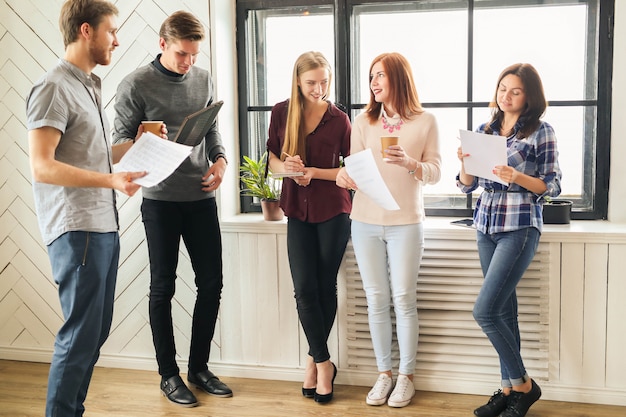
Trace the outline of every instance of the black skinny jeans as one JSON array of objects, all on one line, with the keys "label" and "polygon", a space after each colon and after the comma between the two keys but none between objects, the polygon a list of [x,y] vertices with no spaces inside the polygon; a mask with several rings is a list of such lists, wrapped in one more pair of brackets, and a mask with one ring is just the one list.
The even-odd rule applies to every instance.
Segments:
[{"label": "black skinny jeans", "polygon": [[207,365],[210,351],[210,344],[214,334],[223,284],[222,273],[222,245],[215,198],[189,202],[173,202],[144,199],[141,208],[149,252],[151,278],[149,304],[149,315],[158,366],[160,375],[166,379],[179,374],[179,369],[175,358],[176,354],[172,318],[172,301],[175,291],[175,284],[180,240],[181,236],[188,251],[195,276],[195,282],[197,293],[192,321],[191,340],[189,359],[189,373],[196,373],[208,369]]},{"label": "black skinny jeans", "polygon": [[313,357],[315,363],[319,363],[330,359],[327,341],[336,316],[337,306],[337,275],[350,234],[350,220],[348,214],[341,214],[325,222],[319,223],[307,223],[292,218],[288,218],[287,241],[289,260],[299,318],[309,344],[308,354]]}]

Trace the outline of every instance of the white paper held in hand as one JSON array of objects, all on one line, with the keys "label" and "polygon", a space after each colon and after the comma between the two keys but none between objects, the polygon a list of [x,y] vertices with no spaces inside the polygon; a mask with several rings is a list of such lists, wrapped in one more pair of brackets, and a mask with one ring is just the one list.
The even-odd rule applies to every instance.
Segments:
[{"label": "white paper held in hand", "polygon": [[271,176],[274,178],[279,179],[279,178],[298,177],[302,176],[305,174],[302,172],[271,172]]},{"label": "white paper held in hand", "polygon": [[480,133],[464,130],[459,130],[460,134],[461,146],[464,154],[469,154],[469,156],[464,158],[464,167],[467,174],[491,180],[508,186],[509,184],[493,173],[494,167],[498,165],[507,165],[507,138],[502,136]]},{"label": "white paper held in hand", "polygon": [[362,151],[352,154],[344,159],[347,173],[353,180],[356,184],[359,192],[362,192],[378,205],[387,210],[399,210],[400,208],[383,179],[376,165],[371,148],[367,148]]},{"label": "white paper held in hand", "polygon": [[114,172],[137,172],[146,171],[147,175],[132,181],[144,187],[151,187],[158,184],[171,175],[190,154],[193,148],[185,145],[163,139],[151,133],[147,132],[142,135],[131,147],[121,159],[119,163],[114,166]]}]

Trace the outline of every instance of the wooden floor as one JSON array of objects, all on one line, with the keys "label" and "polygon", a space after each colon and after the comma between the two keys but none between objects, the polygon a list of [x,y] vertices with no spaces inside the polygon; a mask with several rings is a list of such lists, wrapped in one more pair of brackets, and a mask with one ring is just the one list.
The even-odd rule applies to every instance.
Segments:
[{"label": "wooden floor", "polygon": [[[234,391],[233,398],[216,398],[193,389],[201,405],[194,408],[183,408],[169,403],[160,393],[158,375],[154,372],[96,367],[87,400],[85,417],[196,417],[270,417],[343,416],[366,417],[376,416],[471,417],[473,409],[485,401],[486,397],[427,392],[418,392],[410,405],[401,409],[394,409],[387,406],[374,407],[366,405],[364,399],[369,387],[335,386],[335,399],[327,405],[321,405],[301,396],[299,382],[289,382],[221,377]],[[0,416],[15,417],[40,417],[44,416],[48,364],[0,360]],[[548,401],[540,401],[528,412],[527,417],[626,417],[626,407],[608,406]]]}]

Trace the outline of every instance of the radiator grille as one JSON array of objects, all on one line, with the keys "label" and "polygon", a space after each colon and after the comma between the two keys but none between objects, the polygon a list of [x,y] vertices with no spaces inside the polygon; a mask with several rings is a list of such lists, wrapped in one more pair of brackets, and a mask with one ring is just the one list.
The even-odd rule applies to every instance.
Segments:
[{"label": "radiator grille", "polygon": [[[470,378],[480,375],[499,376],[499,363],[496,353],[472,316],[473,305],[483,280],[475,241],[466,240],[427,239],[418,281],[417,299],[420,331],[416,370],[416,375],[465,377]],[[535,257],[518,287],[519,317],[522,342],[522,352],[528,372],[535,378],[548,380],[548,313],[549,245],[540,244]],[[348,244],[346,254],[347,330],[348,365],[349,369],[377,372],[367,318],[367,306],[352,245]],[[394,370],[397,370],[399,358],[394,330],[393,352]]]}]

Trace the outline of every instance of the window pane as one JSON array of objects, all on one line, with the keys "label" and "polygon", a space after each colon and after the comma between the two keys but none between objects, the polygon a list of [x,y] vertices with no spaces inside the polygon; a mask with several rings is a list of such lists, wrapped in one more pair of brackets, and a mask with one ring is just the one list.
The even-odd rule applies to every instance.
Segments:
[{"label": "window pane", "polygon": [[457,150],[460,144],[459,137],[459,129],[463,129],[466,125],[467,115],[467,109],[455,109],[427,108],[426,110],[434,115],[437,121],[439,133],[440,149],[442,160],[441,175],[441,179],[437,184],[431,185],[426,185],[423,189],[424,195],[449,195],[464,196],[457,187],[455,179],[460,167],[460,162],[457,157]]},{"label": "window pane", "polygon": [[358,6],[354,8],[354,23],[357,30],[353,40],[355,64],[352,66],[354,83],[352,103],[367,103],[369,99],[369,68],[372,60],[382,52],[398,52],[405,56],[412,66],[419,97],[422,102],[466,101],[467,91],[467,46],[467,2],[461,1],[442,4],[432,3],[426,9],[423,2],[399,5],[386,3],[374,5]]},{"label": "window pane", "polygon": [[[587,38],[587,4],[552,6],[479,8],[481,2],[477,2],[477,8],[474,14],[474,101],[490,101],[493,97],[496,82],[501,70],[514,63],[523,62],[532,64],[540,74],[548,100],[579,100],[596,98],[596,88],[595,37]],[[592,56],[587,57],[588,49]]]},{"label": "window pane", "polygon": [[[313,9],[297,8],[267,11],[251,11],[248,21],[248,33],[252,35],[248,44],[248,61],[256,63],[253,70],[249,67],[248,83],[250,87],[248,106],[272,106],[278,102],[288,99],[290,95],[293,66],[298,56],[307,51],[319,51],[328,59],[332,67],[334,62],[334,40],[332,7],[318,7]],[[331,95],[333,89],[331,85]]]},{"label": "window pane", "polygon": [[266,143],[268,138],[268,134],[271,112],[267,111],[248,112],[248,124],[250,141],[249,146],[248,156],[256,159],[260,157],[266,149]]},{"label": "window pane", "polygon": [[584,155],[586,130],[595,130],[595,112],[587,110],[592,112],[592,117],[586,120],[584,107],[548,107],[544,119],[553,126],[556,134],[559,154],[559,163],[563,174],[562,181],[562,197],[580,199],[583,191],[583,172],[587,171],[590,173],[595,172],[595,158],[586,163]]}]

